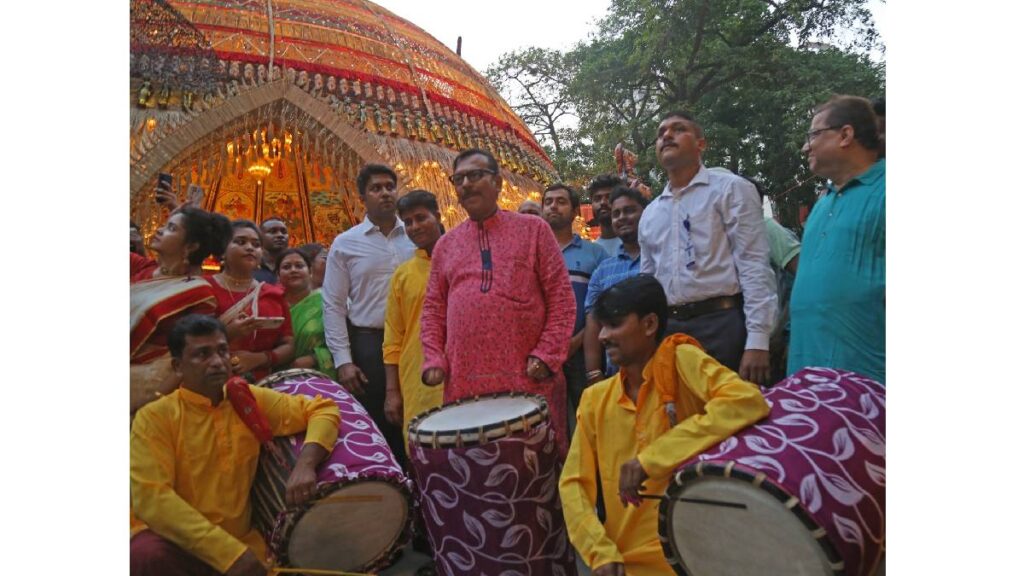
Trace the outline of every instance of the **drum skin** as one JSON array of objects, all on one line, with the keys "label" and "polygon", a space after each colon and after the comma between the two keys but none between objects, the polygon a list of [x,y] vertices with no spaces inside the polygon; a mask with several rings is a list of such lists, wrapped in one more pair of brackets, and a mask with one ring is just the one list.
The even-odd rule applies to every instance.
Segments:
[{"label": "drum skin", "polygon": [[[716,555],[712,563],[728,565],[730,553],[742,545],[745,551],[756,549],[760,542],[722,542],[713,548],[683,541],[686,530],[677,498],[683,495],[742,493],[737,482],[747,483],[774,502],[780,514],[791,514],[798,521],[793,550],[818,549],[824,568],[814,574],[874,575],[883,557],[885,537],[885,387],[874,380],[851,372],[825,368],[805,368],[763,393],[772,409],[768,417],[679,466],[659,510],[659,530],[666,557],[678,574],[704,576],[691,568]],[[699,512],[720,515],[724,526],[731,511],[720,508],[721,512]],[[764,535],[765,543],[779,534]]]},{"label": "drum skin", "polygon": [[[447,576],[477,574],[512,576],[541,574],[551,576],[576,575],[575,558],[567,536],[558,491],[558,479],[561,471],[554,437],[545,409],[539,423],[483,443],[459,440],[460,446],[436,447],[416,441],[417,426],[423,414],[410,423],[410,450],[420,502],[439,573]],[[481,427],[497,430],[493,421],[467,423],[467,432],[478,435]],[[425,414],[440,412],[450,403]],[[535,397],[540,406],[544,405],[543,397]],[[464,399],[455,404],[464,404],[474,399]]]},{"label": "drum skin", "polygon": [[310,569],[370,572],[388,566],[411,535],[412,484],[396,461],[380,431],[362,406],[336,382],[314,370],[296,369],[270,375],[258,384],[284,393],[331,398],[338,406],[341,417],[338,439],[332,452],[317,470],[317,493],[313,499],[298,509],[286,509],[284,502],[284,485],[303,445],[305,432],[273,440],[286,460],[283,465],[265,451],[261,452],[259,465],[252,491],[254,524],[263,532],[278,564]]}]

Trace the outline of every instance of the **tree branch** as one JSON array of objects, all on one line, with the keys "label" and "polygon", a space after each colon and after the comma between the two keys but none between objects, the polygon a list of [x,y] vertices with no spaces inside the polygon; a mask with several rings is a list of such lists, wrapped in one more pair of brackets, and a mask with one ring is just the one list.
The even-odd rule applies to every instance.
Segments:
[{"label": "tree branch", "polygon": [[699,52],[702,46],[705,30],[706,19],[709,9],[709,2],[705,0],[701,4],[698,14],[696,29],[693,46],[686,67],[687,70],[691,69],[695,63]]}]

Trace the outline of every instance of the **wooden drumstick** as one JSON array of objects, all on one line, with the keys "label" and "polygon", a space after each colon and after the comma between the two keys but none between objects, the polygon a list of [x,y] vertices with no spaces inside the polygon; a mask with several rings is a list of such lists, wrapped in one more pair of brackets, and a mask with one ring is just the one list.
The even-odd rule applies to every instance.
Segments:
[{"label": "wooden drumstick", "polygon": [[[676,501],[699,504],[711,505],[716,506],[733,508],[747,510],[747,504],[705,499],[680,497],[675,499]],[[666,496],[662,496],[651,494],[639,494],[640,498],[649,499],[670,499]]]},{"label": "wooden drumstick", "polygon": [[374,576],[370,574],[319,569],[297,568],[272,568],[270,572],[272,576],[279,574],[308,574],[316,576]]}]

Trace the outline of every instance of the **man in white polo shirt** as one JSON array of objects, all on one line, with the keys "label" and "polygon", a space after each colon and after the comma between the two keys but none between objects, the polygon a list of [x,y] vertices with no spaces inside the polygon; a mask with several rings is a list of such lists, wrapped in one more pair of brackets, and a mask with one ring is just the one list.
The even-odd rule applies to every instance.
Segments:
[{"label": "man in white polo shirt", "polygon": [[397,216],[397,174],[386,166],[368,163],[357,176],[357,189],[366,209],[366,216],[362,222],[339,235],[330,246],[323,288],[325,340],[333,356],[339,382],[356,396],[384,435],[392,452],[400,459],[405,452],[401,428],[390,423],[385,416],[386,380],[383,361],[383,346],[385,310],[391,276],[399,265],[413,256],[416,247],[406,235],[404,226]]}]

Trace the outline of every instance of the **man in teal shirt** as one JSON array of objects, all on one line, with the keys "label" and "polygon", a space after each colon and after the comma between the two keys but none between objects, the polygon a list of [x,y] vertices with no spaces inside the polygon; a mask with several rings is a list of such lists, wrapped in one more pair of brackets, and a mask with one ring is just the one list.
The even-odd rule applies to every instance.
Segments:
[{"label": "man in teal shirt", "polygon": [[868,100],[850,96],[835,96],[816,110],[802,151],[807,157],[812,172],[832,181],[827,191],[816,203],[806,223],[799,266],[791,297],[791,339],[787,372],[792,373],[806,366],[820,366],[851,370],[885,383],[885,159],[879,159],[880,144],[876,117]]}]

